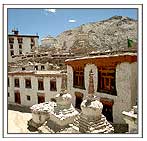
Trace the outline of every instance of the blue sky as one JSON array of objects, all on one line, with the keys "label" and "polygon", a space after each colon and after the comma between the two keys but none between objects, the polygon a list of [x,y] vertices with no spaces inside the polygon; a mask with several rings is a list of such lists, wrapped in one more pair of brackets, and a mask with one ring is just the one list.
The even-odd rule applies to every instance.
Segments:
[{"label": "blue sky", "polygon": [[92,22],[100,21],[111,17],[116,15],[123,16],[127,16],[134,19],[137,19],[137,9],[91,9],[93,8],[87,9],[26,9],[28,8],[24,9],[16,8],[18,9],[8,9],[8,32],[11,33],[11,31],[14,27],[18,29],[20,34],[34,34],[38,33],[39,37],[39,40],[44,37],[48,35],[55,37],[62,32],[69,29],[80,26],[80,25]]}]

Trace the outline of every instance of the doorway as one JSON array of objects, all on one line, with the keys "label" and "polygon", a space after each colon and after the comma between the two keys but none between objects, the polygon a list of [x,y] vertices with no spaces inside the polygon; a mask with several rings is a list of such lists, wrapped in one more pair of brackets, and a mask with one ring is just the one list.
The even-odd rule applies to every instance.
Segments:
[{"label": "doorway", "polygon": [[75,92],[76,99],[75,104],[75,108],[80,109],[82,108],[80,106],[83,100],[83,93],[77,92]]},{"label": "doorway", "polygon": [[109,122],[113,122],[113,100],[112,99],[102,98],[99,100],[102,102],[103,106],[102,114],[104,115]]},{"label": "doorway", "polygon": [[42,95],[38,95],[38,104],[41,103],[45,102],[45,97]]},{"label": "doorway", "polygon": [[15,103],[20,104],[21,104],[20,94],[21,93],[17,91],[16,93],[15,91]]}]

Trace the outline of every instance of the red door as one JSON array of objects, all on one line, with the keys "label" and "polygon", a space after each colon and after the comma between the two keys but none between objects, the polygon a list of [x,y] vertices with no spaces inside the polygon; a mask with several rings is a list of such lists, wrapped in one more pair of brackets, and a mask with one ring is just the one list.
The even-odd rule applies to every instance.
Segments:
[{"label": "red door", "polygon": [[45,102],[45,97],[43,96],[38,96],[38,104],[41,103]]},{"label": "red door", "polygon": [[20,93],[19,92],[15,92],[15,103],[21,104]]}]

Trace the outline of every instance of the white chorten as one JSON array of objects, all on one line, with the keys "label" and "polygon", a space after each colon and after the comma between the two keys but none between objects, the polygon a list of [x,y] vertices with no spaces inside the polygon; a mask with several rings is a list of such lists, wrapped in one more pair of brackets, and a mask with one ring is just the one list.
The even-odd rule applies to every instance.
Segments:
[{"label": "white chorten", "polygon": [[93,75],[92,71],[90,71],[89,76],[89,81],[88,96],[81,104],[81,109],[82,111],[74,121],[72,125],[71,123],[70,125],[74,131],[72,132],[81,133],[113,133],[114,129],[111,124],[107,121],[105,116],[103,114],[102,116],[102,112],[103,106],[102,104],[99,100],[98,101],[94,95],[94,88],[93,79]]}]

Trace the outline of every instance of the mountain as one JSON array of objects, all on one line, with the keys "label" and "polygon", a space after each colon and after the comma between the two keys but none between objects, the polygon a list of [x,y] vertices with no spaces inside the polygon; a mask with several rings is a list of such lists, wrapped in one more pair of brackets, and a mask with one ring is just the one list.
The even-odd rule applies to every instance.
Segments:
[{"label": "mountain", "polygon": [[120,16],[114,16],[106,20],[96,22],[85,24],[82,25],[76,28],[74,28],[70,30],[65,31],[57,36],[56,38],[58,42],[57,48],[59,48],[63,50],[68,51],[75,53],[79,53],[77,52],[83,53],[84,51],[86,52],[97,51],[116,50],[120,50],[128,48],[128,44],[127,39],[130,39],[137,43],[137,20],[132,19],[128,17]]}]

